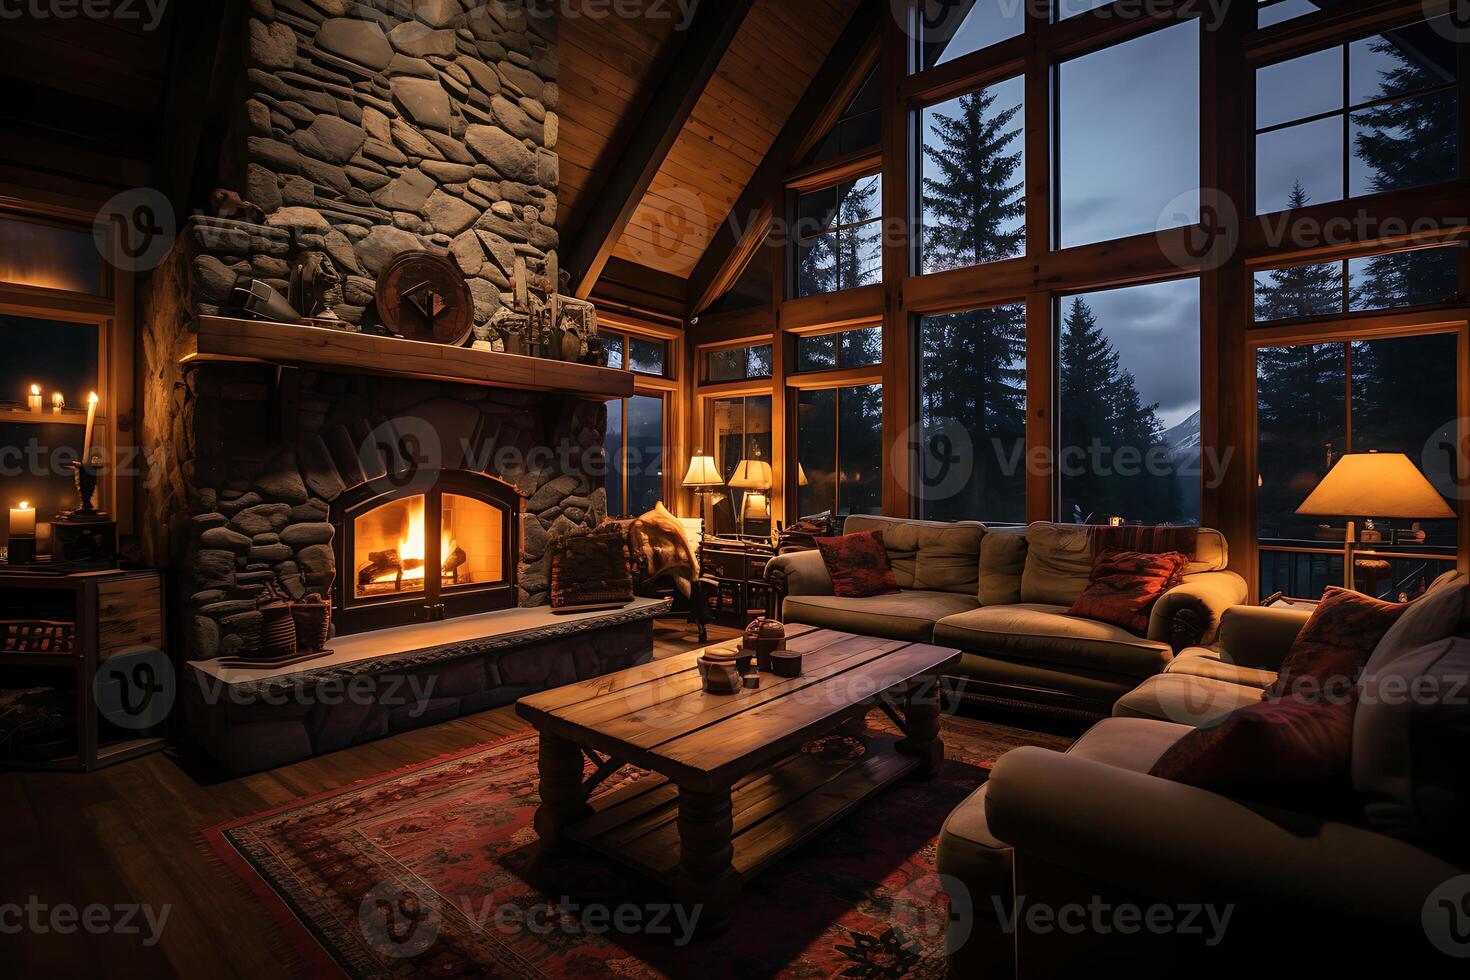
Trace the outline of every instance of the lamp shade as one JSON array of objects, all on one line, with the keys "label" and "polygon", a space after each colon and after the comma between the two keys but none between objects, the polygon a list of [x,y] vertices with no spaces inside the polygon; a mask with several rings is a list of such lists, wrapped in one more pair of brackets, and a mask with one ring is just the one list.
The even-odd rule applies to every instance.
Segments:
[{"label": "lamp shade", "polygon": [[1296,512],[1301,515],[1312,516],[1374,517],[1408,519],[1452,519],[1457,515],[1406,455],[1394,453],[1363,453],[1344,455]]},{"label": "lamp shade", "polygon": [[771,516],[771,510],[768,496],[763,493],[755,492],[750,492],[745,494],[743,501],[743,511],[742,515],[745,520],[769,520]]},{"label": "lamp shade", "polygon": [[773,473],[771,465],[763,460],[754,459],[742,461],[728,484],[731,488],[747,490],[768,490],[773,484]]},{"label": "lamp shade", "polygon": [[718,468],[713,458],[706,455],[696,455],[691,459],[688,471],[682,485],[687,488],[705,488],[721,486],[725,483],[719,475]]}]

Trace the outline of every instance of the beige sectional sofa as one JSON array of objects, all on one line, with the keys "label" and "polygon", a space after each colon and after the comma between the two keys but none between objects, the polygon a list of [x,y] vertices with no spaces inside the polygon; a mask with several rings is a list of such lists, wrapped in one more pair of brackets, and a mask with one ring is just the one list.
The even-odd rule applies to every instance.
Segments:
[{"label": "beige sectional sofa", "polygon": [[1179,651],[1214,642],[1224,610],[1246,600],[1246,582],[1228,569],[1228,548],[1220,532],[1204,529],[1184,583],[1158,601],[1146,636],[1136,636],[1118,627],[1067,615],[1069,607],[1087,587],[1093,562],[1089,527],[1041,523],[1022,529],[989,529],[978,523],[949,524],[854,515],[845,522],[844,534],[881,529],[901,594],[857,599],[836,597],[820,552],[803,552],[780,556],[769,565],[768,576],[784,593],[784,621],[897,639],[930,641],[962,650],[963,698],[1091,719],[1108,715],[1119,698],[1168,669]]},{"label": "beige sectional sofa", "polygon": [[[1156,763],[1183,736],[1263,697],[1308,616],[1303,613],[1241,606],[1225,614],[1219,649],[1190,649],[1116,705],[1116,716],[1099,722],[1064,754],[1028,746],[1002,757],[987,782],[949,816],[941,832],[936,864],[952,900],[971,912],[952,952],[951,976],[1067,977],[1105,962],[1128,964],[1130,976],[1228,977],[1265,969],[1268,976],[1323,974],[1346,964],[1365,976],[1375,955],[1386,954],[1399,975],[1434,975],[1414,970],[1422,964],[1451,967],[1425,928],[1436,894],[1457,880],[1463,885],[1449,900],[1470,896],[1466,862],[1375,830],[1364,821],[1342,822],[1245,801],[1148,775]],[[1202,931],[1108,929],[1112,910],[1164,908],[1179,911],[1208,906],[1231,917],[1227,929],[1216,930],[1201,913]],[[1360,708],[1354,735],[1354,775],[1392,752]],[[1051,910],[1086,908],[1085,928],[1028,927],[1027,907]],[[1389,778],[1406,783],[1417,776],[1389,771]],[[1364,676],[1378,671],[1377,651]],[[1103,928],[1090,910],[1103,908]],[[1459,947],[1470,954],[1470,936]]]}]

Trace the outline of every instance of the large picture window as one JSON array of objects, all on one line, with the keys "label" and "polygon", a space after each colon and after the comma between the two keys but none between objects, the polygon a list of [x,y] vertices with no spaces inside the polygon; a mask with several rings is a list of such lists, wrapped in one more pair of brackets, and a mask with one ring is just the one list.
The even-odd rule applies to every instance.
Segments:
[{"label": "large picture window", "polygon": [[1359,542],[1365,549],[1390,555],[1386,558],[1361,554],[1355,577],[1359,588],[1392,599],[1416,596],[1441,572],[1454,566],[1458,529],[1455,521],[1385,521],[1372,515],[1345,515],[1339,520],[1296,515],[1297,509],[1342,455],[1353,452],[1403,452],[1442,483],[1455,473],[1457,436],[1457,335],[1442,335],[1269,347],[1257,350],[1260,588],[1263,597],[1279,593],[1311,599],[1344,580],[1344,538],[1348,518],[1361,522]]},{"label": "large picture window", "polygon": [[827,512],[843,517],[853,514],[881,514],[883,453],[882,438],[883,390],[879,384],[828,389],[804,390],[797,393],[796,441],[798,469],[798,515],[811,516]]},{"label": "large picture window", "polygon": [[1024,82],[1018,77],[923,110],[920,114],[920,266],[926,273],[982,264],[1023,254],[1026,248],[1026,217],[1024,147]]},{"label": "large picture window", "polygon": [[924,71],[1022,34],[1025,29],[1026,5],[1002,0],[924,0],[914,12],[918,51],[914,66],[917,70]]},{"label": "large picture window", "polygon": [[826,294],[882,281],[882,176],[875,175],[799,196],[796,252],[798,297]]},{"label": "large picture window", "polygon": [[1441,247],[1356,258],[1338,262],[1309,264],[1257,272],[1254,277],[1255,321],[1262,322],[1435,304],[1453,300],[1458,294],[1458,247]]},{"label": "large picture window", "polygon": [[1059,435],[1056,464],[1059,476],[1061,520],[1096,524],[1117,516],[1130,523],[1190,525],[1199,522],[1201,501],[1200,392],[1200,297],[1198,280],[1189,279],[1078,295],[1062,299],[1059,355]]},{"label": "large picture window", "polygon": [[1195,19],[1060,64],[1058,85],[1059,239],[1061,247],[1077,246],[1193,224],[1199,220],[1200,156],[1200,27]]},{"label": "large picture window", "polygon": [[607,490],[609,515],[616,517],[638,516],[652,509],[664,496],[665,485],[664,472],[666,447],[665,436],[665,397],[656,395],[636,395],[630,398],[612,401],[608,406],[608,422],[605,446],[608,461]]},{"label": "large picture window", "polygon": [[[722,477],[727,483],[736,476],[740,464],[745,461],[759,461],[769,464],[773,457],[772,397],[768,395],[717,399],[708,402],[712,439],[712,451]],[[728,491],[736,518],[742,513],[745,494],[750,491],[769,494],[771,487],[730,487]]]},{"label": "large picture window", "polygon": [[922,517],[936,520],[981,520],[993,523],[1025,523],[1027,514],[1026,483],[1026,319],[1024,303],[921,319],[919,324],[921,441],[919,481]]},{"label": "large picture window", "polygon": [[1450,28],[1420,22],[1263,67],[1256,71],[1256,212],[1264,213],[1439,182],[1456,177],[1458,154],[1458,53]]},{"label": "large picture window", "polygon": [[795,372],[804,372],[874,366],[883,362],[882,328],[876,326],[832,333],[799,336],[795,344]]}]

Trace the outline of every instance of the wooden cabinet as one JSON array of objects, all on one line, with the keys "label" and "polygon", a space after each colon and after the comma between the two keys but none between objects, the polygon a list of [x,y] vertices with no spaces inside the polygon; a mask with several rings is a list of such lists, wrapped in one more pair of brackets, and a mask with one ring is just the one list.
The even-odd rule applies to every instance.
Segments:
[{"label": "wooden cabinet", "polygon": [[0,570],[0,615],[11,637],[0,656],[0,767],[89,771],[158,750],[164,746],[164,728],[178,690],[167,648],[161,573],[154,571],[108,571],[66,574]]},{"label": "wooden cabinet", "polygon": [[771,584],[766,581],[766,565],[776,554],[768,541],[710,537],[702,541],[700,551],[700,570],[713,620],[721,625],[742,629],[756,616],[776,618],[780,611],[780,598]]}]

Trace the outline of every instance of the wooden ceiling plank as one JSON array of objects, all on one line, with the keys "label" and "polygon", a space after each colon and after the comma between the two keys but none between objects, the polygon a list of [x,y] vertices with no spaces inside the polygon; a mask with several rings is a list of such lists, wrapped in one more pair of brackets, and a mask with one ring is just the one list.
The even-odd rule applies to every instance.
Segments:
[{"label": "wooden ceiling plank", "polygon": [[719,6],[704,5],[697,14],[677,55],[632,135],[619,163],[612,169],[598,199],[578,233],[567,264],[577,282],[577,296],[584,298],[590,295],[629,220],[658,171],[750,11],[754,0],[736,0]]},{"label": "wooden ceiling plank", "polygon": [[[845,106],[839,104],[856,76],[866,77],[876,62],[878,29],[887,4],[879,0],[863,0],[848,22],[830,53],[754,174],[731,213],[769,216],[769,202],[782,190],[787,175],[816,130],[829,119],[834,122]],[[690,275],[691,314],[706,310],[738,278],[745,265],[757,250],[737,236],[728,219],[717,227],[710,245]],[[763,222],[748,222],[745,238],[764,233]]]}]

